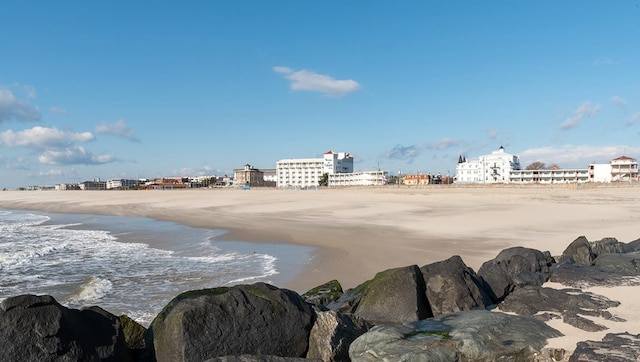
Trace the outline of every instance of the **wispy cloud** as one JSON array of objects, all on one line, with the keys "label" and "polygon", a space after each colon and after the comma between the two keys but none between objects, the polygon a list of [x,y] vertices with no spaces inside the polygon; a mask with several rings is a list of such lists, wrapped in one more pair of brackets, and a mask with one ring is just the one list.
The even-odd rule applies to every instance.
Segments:
[{"label": "wispy cloud", "polygon": [[406,146],[400,145],[398,144],[390,150],[386,152],[386,157],[390,159],[403,160],[407,161],[408,163],[412,163],[422,152],[422,148],[416,145]]},{"label": "wispy cloud", "polygon": [[139,141],[134,135],[132,131],[126,124],[124,120],[118,120],[117,122],[109,124],[110,123],[103,123],[95,127],[94,132],[102,134],[106,134],[118,137],[121,137],[131,141],[137,142]]},{"label": "wispy cloud", "polygon": [[[30,104],[28,102],[17,97],[11,89],[0,87],[0,123],[12,121],[37,121],[41,119],[41,113],[38,107]],[[27,94],[25,98],[30,99],[35,96],[35,92],[30,86],[27,90]]]},{"label": "wispy cloud", "polygon": [[61,176],[63,175],[63,171],[59,169],[49,169],[51,170],[41,171],[37,174],[40,176],[44,176],[48,177],[53,176]]},{"label": "wispy cloud", "polygon": [[598,113],[601,107],[599,104],[595,105],[592,105],[591,102],[586,101],[581,104],[571,117],[567,118],[558,128],[562,130],[566,130],[574,128],[578,126],[582,121],[585,117],[589,117],[593,116]]},{"label": "wispy cloud", "polygon": [[546,147],[527,149],[518,154],[523,165],[536,161],[540,161],[549,164],[555,163],[567,168],[572,167],[581,168],[585,168],[591,163],[607,163],[612,159],[624,155],[635,155],[640,154],[640,147],[632,147],[624,145],[602,146],[570,145],[566,145],[558,147]]},{"label": "wispy cloud", "polygon": [[38,157],[38,162],[45,164],[70,165],[78,164],[89,165],[104,164],[116,161],[115,156],[107,154],[99,155],[95,155],[80,146],[56,150],[47,150]]},{"label": "wispy cloud", "polygon": [[638,112],[629,117],[629,118],[626,123],[627,126],[630,126],[640,121],[640,112]]},{"label": "wispy cloud", "polygon": [[360,84],[352,79],[343,80],[339,80],[327,75],[319,74],[312,71],[304,70],[294,70],[290,68],[282,66],[277,66],[272,69],[278,73],[283,74],[285,78],[291,81],[290,89],[294,91],[312,91],[331,96],[339,97],[357,90],[360,88]]},{"label": "wispy cloud", "polygon": [[426,150],[435,151],[441,151],[461,146],[465,143],[463,140],[455,138],[443,138],[438,140],[426,142],[422,144],[405,146],[400,144],[395,145],[392,149],[385,152],[383,156],[389,159],[403,160],[411,163]]},{"label": "wispy cloud", "polygon": [[66,116],[68,115],[68,111],[66,109],[54,106],[50,108],[50,113],[56,115],[61,115]]},{"label": "wispy cloud", "polygon": [[595,66],[609,66],[614,64],[614,62],[611,58],[607,57],[602,57],[597,59],[593,62],[594,67]]},{"label": "wispy cloud", "polygon": [[442,150],[460,146],[463,144],[463,140],[455,138],[445,138],[432,142],[428,142],[423,145],[423,148],[427,149],[436,150]]},{"label": "wispy cloud", "polygon": [[627,102],[625,99],[619,96],[613,96],[610,98],[610,102],[613,104],[624,108],[626,106]]}]

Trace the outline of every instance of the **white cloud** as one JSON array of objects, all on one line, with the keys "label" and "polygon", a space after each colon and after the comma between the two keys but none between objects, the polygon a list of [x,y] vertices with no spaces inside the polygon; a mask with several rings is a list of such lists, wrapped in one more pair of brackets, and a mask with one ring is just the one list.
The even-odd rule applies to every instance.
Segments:
[{"label": "white cloud", "polygon": [[90,142],[96,138],[89,132],[85,132],[79,133],[62,131],[56,128],[49,128],[37,126],[30,129],[17,132],[10,130],[0,133],[0,146],[11,147],[25,147],[38,149],[42,149],[50,147],[60,147],[77,142]]},{"label": "white cloud", "polygon": [[132,131],[126,124],[124,120],[119,120],[116,122],[111,124],[107,123],[103,123],[95,127],[95,133],[107,134],[115,136],[124,138],[131,141],[139,141],[134,135]]},{"label": "white cloud", "polygon": [[272,68],[276,73],[284,74],[285,78],[291,81],[290,89],[294,91],[313,91],[332,96],[338,97],[358,90],[360,87],[359,83],[351,79],[345,80],[338,80],[326,75],[319,74],[308,70],[299,70],[297,71],[287,67],[277,66]]},{"label": "white cloud", "polygon": [[591,102],[586,101],[581,104],[571,117],[568,118],[558,127],[562,130],[566,130],[577,127],[582,121],[585,117],[589,117],[593,116],[598,113],[601,107],[600,105],[592,105]]},{"label": "white cloud", "polygon": [[[11,90],[0,88],[0,123],[12,121],[12,120],[19,121],[35,121],[40,120],[41,114],[37,106],[31,105],[25,101],[17,98]],[[31,96],[35,96],[35,91],[27,93],[27,98],[31,98]]]},{"label": "white cloud", "polygon": [[612,159],[623,155],[627,155],[633,157],[633,155],[640,155],[640,147],[631,147],[623,145],[604,146],[600,147],[596,146],[574,145],[567,145],[559,147],[545,147],[529,149],[521,152],[518,155],[523,166],[535,161],[540,161],[549,164],[557,163],[564,168],[569,168],[573,167],[580,168],[585,168],[592,163],[607,163]]},{"label": "white cloud", "polygon": [[47,150],[38,157],[38,162],[45,164],[58,164],[63,165],[82,164],[86,165],[103,164],[113,162],[116,160],[114,156],[106,154],[102,155],[94,155],[90,152],[86,151],[83,147],[78,146],[78,147],[67,148],[65,149]]}]

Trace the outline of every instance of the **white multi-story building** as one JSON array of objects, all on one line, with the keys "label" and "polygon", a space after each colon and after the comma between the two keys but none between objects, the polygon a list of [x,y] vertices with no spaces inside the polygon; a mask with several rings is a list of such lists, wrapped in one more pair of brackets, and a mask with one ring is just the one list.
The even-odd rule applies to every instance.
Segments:
[{"label": "white multi-story building", "polygon": [[353,157],[347,153],[336,153],[332,151],[328,151],[320,158],[292,159],[285,159],[277,161],[276,174],[277,180],[276,187],[289,187],[298,188],[315,187],[319,185],[319,182],[323,174],[333,175],[340,173],[353,173]]},{"label": "white multi-story building", "polygon": [[518,157],[514,155],[505,152],[501,145],[498,150],[494,151],[490,154],[481,156],[477,159],[467,160],[461,156],[456,167],[456,172],[455,183],[460,184],[479,184],[508,183],[510,180],[510,175],[513,170],[520,170],[520,162]]}]

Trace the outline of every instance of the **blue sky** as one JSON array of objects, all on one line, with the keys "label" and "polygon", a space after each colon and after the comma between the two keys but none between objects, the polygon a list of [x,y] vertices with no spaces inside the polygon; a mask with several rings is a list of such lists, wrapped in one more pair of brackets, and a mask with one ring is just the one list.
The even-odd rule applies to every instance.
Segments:
[{"label": "blue sky", "polygon": [[172,176],[225,175],[247,163],[259,168],[274,168],[278,159],[315,157],[330,149],[355,155],[355,170],[383,169],[392,172],[453,172],[460,153],[470,159],[504,146],[508,152],[520,156],[523,165],[536,161],[568,167],[582,167],[623,155],[640,159],[640,1],[607,1],[166,1],[15,1],[3,4],[0,43],[0,188],[102,179]]}]

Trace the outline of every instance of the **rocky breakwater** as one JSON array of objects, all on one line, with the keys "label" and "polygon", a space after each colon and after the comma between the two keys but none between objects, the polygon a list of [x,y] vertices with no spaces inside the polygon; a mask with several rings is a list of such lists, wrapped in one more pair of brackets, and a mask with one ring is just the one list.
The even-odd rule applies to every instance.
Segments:
[{"label": "rocky breakwater", "polygon": [[[115,316],[97,306],[78,310],[64,307],[49,296],[22,295],[6,299],[0,304],[0,356],[5,361],[390,361],[640,361],[640,336],[631,332],[606,335],[602,340],[579,342],[574,351],[544,349],[547,339],[562,335],[544,322],[554,318],[587,332],[605,329],[587,317],[594,316],[615,321],[621,320],[607,310],[620,304],[603,296],[582,292],[583,287],[598,285],[636,285],[640,272],[640,240],[625,244],[611,238],[591,242],[582,236],[571,243],[560,256],[553,257],[547,252],[518,247],[504,250],[481,266],[477,273],[466,265],[459,256],[420,267],[414,265],[381,271],[370,280],[344,292],[338,281],[330,281],[302,295],[264,283],[191,291],[178,295],[162,310],[147,329],[125,316]],[[567,287],[562,289],[544,287],[546,281],[555,281]]]}]

